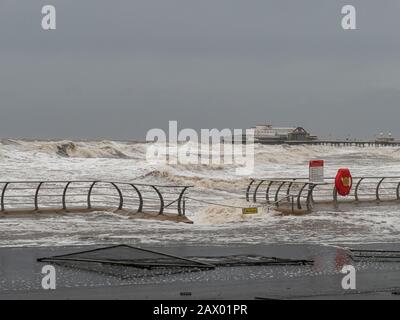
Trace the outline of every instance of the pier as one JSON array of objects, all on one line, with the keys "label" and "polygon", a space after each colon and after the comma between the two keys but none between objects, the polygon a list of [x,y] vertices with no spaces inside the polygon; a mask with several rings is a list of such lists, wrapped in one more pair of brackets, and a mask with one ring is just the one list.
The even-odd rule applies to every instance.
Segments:
[{"label": "pier", "polygon": [[[291,145],[320,145],[325,146],[348,147],[400,147],[400,141],[386,141],[364,140],[293,140],[267,139],[257,138],[257,136],[253,142],[266,145],[284,145],[282,144]],[[243,137],[243,143],[247,143],[249,140]]]},{"label": "pier", "polygon": [[[260,124],[252,128],[254,135],[254,142],[262,144],[271,145],[287,144],[290,145],[322,145],[343,147],[345,146],[368,147],[400,147],[400,141],[393,138],[391,133],[384,135],[382,132],[379,137],[378,137],[373,140],[369,140],[353,138],[348,137],[343,139],[327,138],[320,138],[316,135],[310,134],[307,130],[302,127],[276,127],[269,124]],[[248,139],[247,134],[243,134],[241,138],[242,139],[242,143],[253,142],[253,136]],[[225,141],[233,140],[229,139]]]},{"label": "pier", "polygon": [[[254,143],[266,145],[320,145],[324,146],[347,147],[400,147],[400,140],[387,141],[373,140],[330,140],[320,139],[298,140],[279,139],[261,138],[256,136],[254,139]],[[242,144],[253,143],[253,139],[250,139],[244,135],[241,137],[236,137],[238,136],[228,138],[226,137],[221,139],[222,143],[230,144],[233,143],[238,143],[242,142]]]},{"label": "pier", "polygon": [[[298,141],[292,140],[294,141],[285,141],[284,144],[295,145],[305,144],[308,145],[319,145],[334,146],[343,147],[347,146],[364,147],[400,147],[400,141],[373,141],[339,140],[314,140]],[[270,144],[267,142],[262,142],[257,140],[255,141],[264,144]]]}]

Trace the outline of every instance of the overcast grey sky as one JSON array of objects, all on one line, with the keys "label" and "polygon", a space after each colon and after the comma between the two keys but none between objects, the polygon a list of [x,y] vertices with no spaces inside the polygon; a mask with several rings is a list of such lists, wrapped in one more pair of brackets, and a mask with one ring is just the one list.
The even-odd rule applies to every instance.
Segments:
[{"label": "overcast grey sky", "polygon": [[[180,128],[244,128],[267,121],[279,125],[301,125],[320,135],[371,137],[380,131],[391,131],[400,138],[400,2],[396,0],[379,1],[285,0],[121,0],[114,1],[97,0],[0,0],[0,137],[82,138],[143,139],[150,128],[167,128],[169,120],[177,120]],[[57,8],[57,31],[41,30],[41,6],[52,3]],[[345,31],[341,28],[341,6],[352,3],[357,9],[357,30]]]}]

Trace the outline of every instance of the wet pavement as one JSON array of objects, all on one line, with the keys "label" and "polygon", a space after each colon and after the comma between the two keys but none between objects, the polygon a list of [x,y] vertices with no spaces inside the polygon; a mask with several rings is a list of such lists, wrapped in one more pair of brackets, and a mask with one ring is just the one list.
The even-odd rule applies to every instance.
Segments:
[{"label": "wet pavement", "polygon": [[[96,247],[47,247],[25,248],[0,248],[0,299],[396,299],[400,299],[400,262],[384,262],[371,259],[359,262],[352,261],[347,246],[304,245],[280,244],[279,245],[225,246],[195,246],[143,247],[165,253],[185,257],[205,258],[238,255],[271,257],[291,259],[314,260],[314,265],[248,266],[218,267],[213,270],[207,270],[196,272],[157,274],[138,277],[130,267],[115,268],[110,272],[102,272],[85,269],[54,265],[56,272],[56,290],[42,290],[42,267],[46,264],[37,262],[38,258],[64,254],[91,249]],[[341,272],[344,265],[353,265],[356,271],[356,290],[344,290],[341,285],[344,276]],[[367,245],[351,245],[352,249],[366,249],[400,251],[400,244],[371,244]]]}]

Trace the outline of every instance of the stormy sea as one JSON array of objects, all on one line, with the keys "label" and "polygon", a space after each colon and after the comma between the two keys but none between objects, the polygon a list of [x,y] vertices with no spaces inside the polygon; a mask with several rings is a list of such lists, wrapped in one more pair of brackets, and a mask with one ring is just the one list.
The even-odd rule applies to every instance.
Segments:
[{"label": "stormy sea", "polygon": [[[0,141],[0,180],[3,184],[8,181],[27,181],[100,180],[134,182],[169,185],[191,185],[190,197],[224,205],[220,206],[188,200],[186,214],[195,223],[191,224],[130,218],[111,211],[82,212],[49,215],[5,216],[0,216],[0,247],[21,246],[54,246],[125,243],[135,245],[206,245],[292,243],[319,243],[323,244],[397,242],[400,235],[400,211],[397,203],[383,205],[355,206],[339,210],[328,209],[315,211],[303,216],[282,215],[274,210],[262,210],[256,215],[243,215],[239,207],[245,205],[245,190],[251,177],[270,177],[277,178],[308,177],[308,160],[313,159],[325,159],[325,176],[334,176],[339,167],[349,167],[355,176],[400,176],[400,149],[393,147],[349,147],[290,145],[255,145],[254,172],[247,176],[236,175],[236,164],[185,164],[151,163],[146,158],[147,143],[110,141],[36,141],[4,139]],[[195,152],[194,157],[201,156]]]}]

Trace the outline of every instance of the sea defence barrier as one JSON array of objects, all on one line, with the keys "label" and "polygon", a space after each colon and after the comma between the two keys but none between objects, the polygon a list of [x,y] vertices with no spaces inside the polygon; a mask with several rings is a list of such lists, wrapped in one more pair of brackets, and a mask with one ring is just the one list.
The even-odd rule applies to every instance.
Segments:
[{"label": "sea defence barrier", "polygon": [[128,215],[133,218],[168,220],[190,223],[192,222],[185,216],[185,195],[191,186],[181,185],[161,185],[123,182],[99,181],[8,181],[0,183],[0,216],[13,215],[42,214],[67,213],[76,213],[100,211],[110,211]]},{"label": "sea defence barrier", "polygon": [[247,202],[261,204],[274,208],[282,213],[293,214],[303,214],[308,213],[318,208],[331,207],[338,210],[341,206],[349,205],[366,204],[391,203],[400,202],[400,176],[392,176],[382,177],[366,176],[364,177],[353,177],[353,186],[348,196],[345,197],[339,196],[335,186],[335,178],[325,178],[324,182],[318,183],[310,182],[308,178],[276,178],[252,179],[246,189],[246,198]]}]

